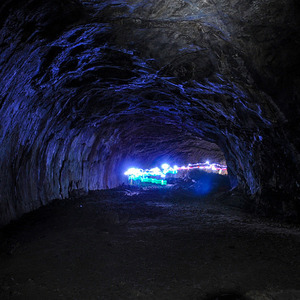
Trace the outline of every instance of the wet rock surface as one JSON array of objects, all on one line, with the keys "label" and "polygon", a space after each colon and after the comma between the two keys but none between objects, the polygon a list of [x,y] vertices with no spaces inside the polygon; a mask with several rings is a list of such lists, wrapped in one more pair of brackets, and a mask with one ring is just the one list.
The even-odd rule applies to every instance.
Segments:
[{"label": "wet rock surface", "polygon": [[[299,275],[300,261],[299,251],[300,241],[300,232],[297,226],[254,217],[238,209],[222,205],[211,198],[168,198],[170,188],[144,190],[125,187],[120,189],[89,192],[88,195],[62,201],[58,200],[23,217],[18,221],[1,230],[0,273],[0,299],[191,299],[246,299],[250,300],[267,299],[298,299],[300,279]],[[12,244],[16,244],[14,252],[7,251]]]},{"label": "wet rock surface", "polygon": [[124,169],[134,164],[148,167],[161,160],[177,163],[196,162],[210,156],[216,163],[226,160],[233,187],[237,185],[249,199],[255,211],[267,215],[284,215],[299,221],[299,52],[299,25],[298,20],[299,4],[295,1],[209,1],[134,1],[36,1],[18,1],[4,0],[0,7],[0,117],[1,121],[0,130],[0,224],[4,224],[55,199],[66,199],[73,190],[81,189],[85,191],[114,187],[122,183]]}]

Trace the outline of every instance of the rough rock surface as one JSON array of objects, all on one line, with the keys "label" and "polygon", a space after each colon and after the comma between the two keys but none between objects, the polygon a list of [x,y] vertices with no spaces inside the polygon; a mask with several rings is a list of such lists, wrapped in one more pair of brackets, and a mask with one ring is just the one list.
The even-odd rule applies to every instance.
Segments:
[{"label": "rough rock surface", "polygon": [[116,186],[123,182],[122,174],[125,168],[134,163],[148,166],[165,158],[175,162],[194,162],[210,155],[218,161],[226,159],[233,186],[237,184],[250,200],[254,208],[266,214],[279,214],[299,219],[299,151],[300,147],[299,106],[299,24],[297,20],[299,5],[297,1],[269,1],[225,0],[215,1],[177,0],[79,1],[71,0],[21,1],[3,0],[0,5],[0,185],[0,225],[57,198],[66,198],[73,189],[90,190]]}]

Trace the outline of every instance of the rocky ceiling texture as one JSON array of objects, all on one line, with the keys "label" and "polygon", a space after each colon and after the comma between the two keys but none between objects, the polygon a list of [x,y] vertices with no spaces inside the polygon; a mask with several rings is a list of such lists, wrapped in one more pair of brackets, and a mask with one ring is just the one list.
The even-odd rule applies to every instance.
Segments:
[{"label": "rocky ceiling texture", "polygon": [[299,178],[300,120],[299,89],[300,85],[299,66],[299,3],[295,0],[186,0],[109,0],[105,1],[47,0],[2,0],[0,6],[0,206],[2,225],[54,199],[66,198],[73,189],[98,189],[116,186],[124,181],[122,173],[126,167],[138,163],[145,167],[164,159],[180,163],[195,162],[204,157],[211,157],[218,162],[226,159],[233,186],[244,192],[252,208],[259,212],[299,218]]}]

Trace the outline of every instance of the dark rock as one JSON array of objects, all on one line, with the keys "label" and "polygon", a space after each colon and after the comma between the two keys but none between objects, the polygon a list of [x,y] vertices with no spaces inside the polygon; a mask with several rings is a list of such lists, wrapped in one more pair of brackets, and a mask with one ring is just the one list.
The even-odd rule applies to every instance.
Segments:
[{"label": "dark rock", "polygon": [[207,300],[248,300],[245,297],[237,293],[233,292],[221,292],[221,293],[210,295],[206,298],[204,299]]},{"label": "dark rock", "polygon": [[69,196],[72,198],[80,198],[87,195],[87,191],[86,191],[83,189],[73,189],[75,190],[71,190]]}]

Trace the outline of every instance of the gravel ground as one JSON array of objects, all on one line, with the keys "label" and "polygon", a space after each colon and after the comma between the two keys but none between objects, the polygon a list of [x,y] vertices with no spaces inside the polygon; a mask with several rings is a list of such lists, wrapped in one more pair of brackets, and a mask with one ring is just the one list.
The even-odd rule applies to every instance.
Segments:
[{"label": "gravel ground", "polygon": [[36,211],[26,215],[16,222],[2,229],[0,253],[0,299],[234,299],[281,300],[300,299],[300,230],[298,226],[279,223],[259,218],[237,209],[217,203],[208,197],[202,199],[182,196],[172,198],[167,188],[148,190],[128,190],[124,189],[97,191],[73,199],[56,201]]}]

